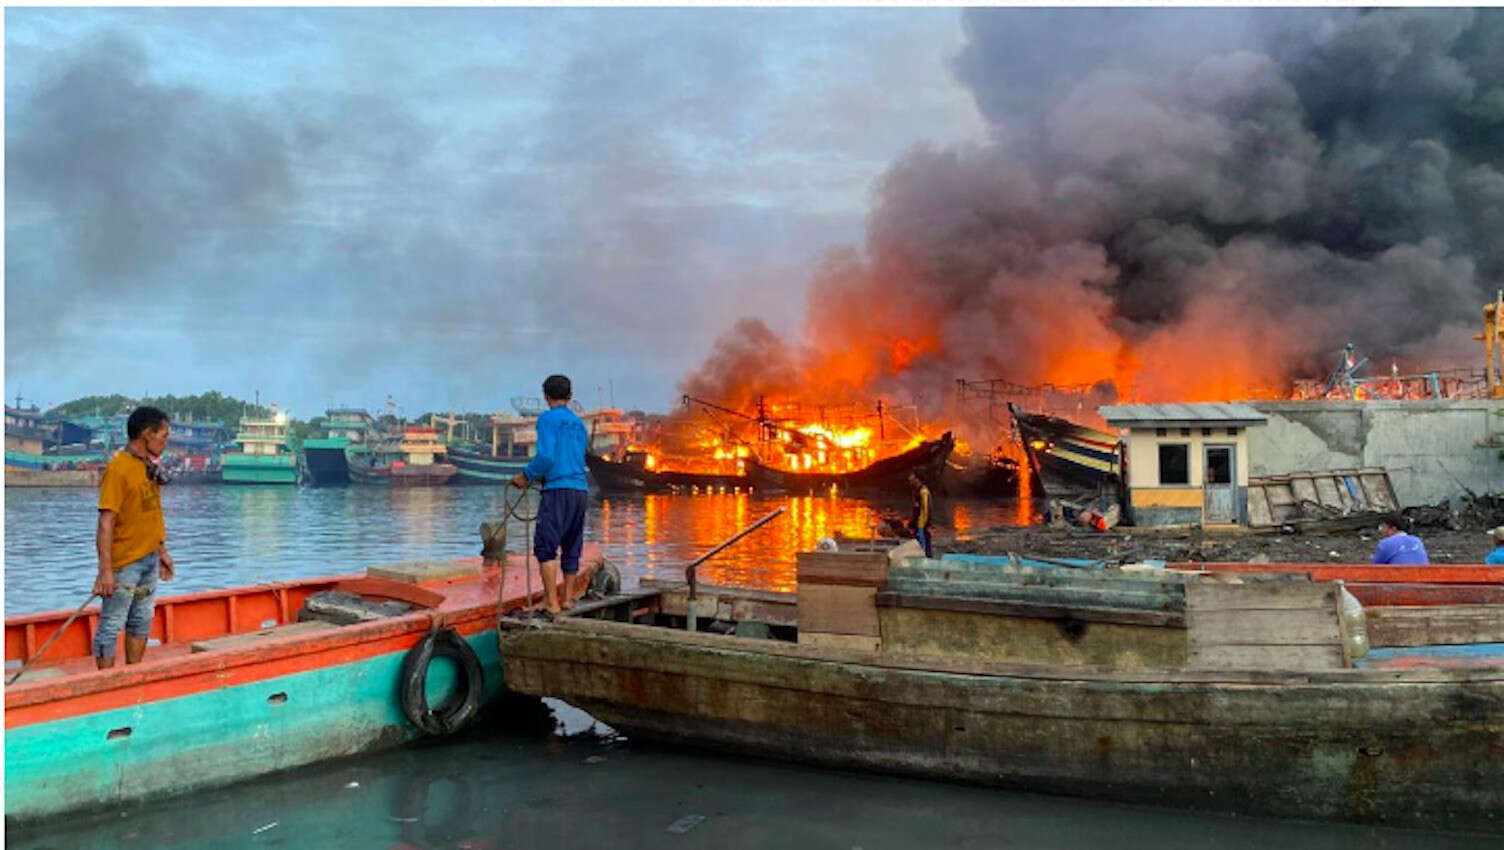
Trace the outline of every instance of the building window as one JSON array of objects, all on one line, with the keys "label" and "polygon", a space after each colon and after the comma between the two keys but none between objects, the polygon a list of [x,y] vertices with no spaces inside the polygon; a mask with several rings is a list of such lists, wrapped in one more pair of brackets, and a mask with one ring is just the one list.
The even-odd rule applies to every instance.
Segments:
[{"label": "building window", "polygon": [[1187,437],[1191,435],[1191,429],[1187,427],[1188,428],[1180,428],[1180,436],[1187,436]]},{"label": "building window", "polygon": [[1162,444],[1158,446],[1159,454],[1159,484],[1164,485],[1189,485],[1189,444]]},{"label": "building window", "polygon": [[1156,436],[1162,437],[1167,436],[1167,429],[1163,428],[1156,428]]},{"label": "building window", "polygon": [[1202,428],[1201,431],[1203,436],[1212,436],[1212,428]]},{"label": "building window", "polygon": [[1226,429],[1227,435],[1232,436],[1237,436],[1239,429],[1235,427],[1230,427]]}]

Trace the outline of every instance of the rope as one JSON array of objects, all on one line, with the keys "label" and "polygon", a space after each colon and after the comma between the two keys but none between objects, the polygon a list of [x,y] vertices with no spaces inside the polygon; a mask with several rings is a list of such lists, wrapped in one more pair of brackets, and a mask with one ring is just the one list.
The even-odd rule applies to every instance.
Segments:
[{"label": "rope", "polygon": [[[527,486],[518,490],[515,500],[509,500],[504,494],[504,508],[502,520],[497,527],[505,536],[507,523],[510,519],[515,519],[524,524],[525,541],[530,541],[532,537],[532,523],[538,518],[539,503],[535,503],[532,514],[525,516],[519,511],[528,494],[534,487],[534,483],[530,481]],[[526,593],[526,603],[531,609],[532,601],[532,576],[531,547],[528,543],[524,548],[524,570]],[[504,616],[506,566],[507,562],[503,551],[499,580],[497,604],[497,618]],[[496,536],[494,532],[488,542],[492,542]]]}]

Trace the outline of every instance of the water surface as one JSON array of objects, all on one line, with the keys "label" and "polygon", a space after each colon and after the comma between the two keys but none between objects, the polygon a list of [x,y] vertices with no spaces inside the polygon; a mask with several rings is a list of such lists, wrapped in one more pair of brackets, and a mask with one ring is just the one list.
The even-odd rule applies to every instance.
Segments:
[{"label": "water surface", "polygon": [[[504,487],[387,488],[383,487],[313,488],[203,485],[166,486],[163,496],[170,547],[178,566],[178,578],[164,589],[164,595],[361,571],[372,564],[478,555],[480,521],[499,519],[518,492]],[[630,584],[642,576],[681,576],[682,565],[780,505],[788,512],[700,569],[701,581],[783,590],[793,590],[795,553],[813,548],[820,538],[838,531],[854,536],[870,535],[881,513],[906,514],[909,505],[902,493],[891,503],[864,501],[832,494],[787,497],[719,494],[616,497],[592,502],[587,519],[587,539],[599,542]],[[5,614],[75,607],[89,591],[97,562],[93,551],[97,494],[88,488],[10,488],[5,491]],[[1004,503],[952,502],[938,507],[940,526],[959,532],[1007,521],[1017,512]],[[514,522],[511,550],[518,551],[526,529]],[[520,513],[530,515],[537,496],[531,492]]]}]

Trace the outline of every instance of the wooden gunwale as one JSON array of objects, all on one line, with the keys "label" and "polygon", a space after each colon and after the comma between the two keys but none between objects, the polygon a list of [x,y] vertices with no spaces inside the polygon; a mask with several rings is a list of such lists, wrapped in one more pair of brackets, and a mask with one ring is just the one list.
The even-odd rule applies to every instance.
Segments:
[{"label": "wooden gunwale", "polygon": [[[289,674],[405,650],[429,629],[451,627],[468,637],[494,627],[499,570],[480,568],[480,559],[474,557],[475,574],[418,586],[352,574],[223,590],[196,592],[158,600],[152,635],[164,635],[172,623],[174,644],[150,650],[144,663],[100,670],[71,667],[65,675],[21,680],[5,689],[6,729]],[[236,615],[295,611],[311,593],[336,587],[431,605],[406,614],[309,634],[270,635],[246,647],[190,654],[179,644],[255,630],[260,624],[237,622]],[[52,611],[7,619],[7,657],[19,658],[26,649],[22,636],[35,633],[32,642],[47,634],[71,612]],[[46,660],[54,664],[59,656],[70,664],[88,657],[88,643],[85,639],[79,652],[59,654],[50,648]],[[201,621],[191,630],[180,627],[186,613]],[[259,599],[257,607],[229,602]],[[522,583],[509,568],[509,585]],[[92,638],[92,627],[73,638]],[[217,626],[206,629],[203,619],[210,617]],[[278,625],[287,624],[287,615],[281,614]],[[68,631],[77,633],[80,617]],[[66,645],[62,638],[53,647]]]},{"label": "wooden gunwale", "polygon": [[1072,606],[1011,600],[997,600],[981,598],[966,598],[888,591],[880,591],[876,597],[876,605],[881,606],[900,607],[1051,619],[1072,619],[1084,621],[1172,627],[1185,627],[1186,619],[1183,611],[1155,611],[1086,606]]},{"label": "wooden gunwale", "polygon": [[1421,584],[1471,584],[1504,585],[1504,566],[1480,565],[1396,565],[1300,563],[1190,562],[1166,563],[1166,569],[1221,573],[1307,573],[1313,581],[1334,581]]},{"label": "wooden gunwale", "polygon": [[[821,648],[767,639],[749,638],[610,621],[564,617],[546,625],[526,627],[530,629],[555,629],[569,632],[596,633],[606,637],[728,651],[757,653],[776,657],[849,666],[1046,681],[1070,681],[1152,685],[1171,684],[1210,684],[1268,686],[1368,683],[1375,684],[1427,684],[1473,682],[1504,682],[1504,670],[1443,668],[1390,670],[1350,669],[1316,671],[1242,670],[1112,670],[1107,668],[1042,665]],[[510,624],[504,624],[503,640],[507,640]],[[767,682],[776,683],[780,677],[774,676]],[[763,682],[761,676],[747,682]],[[571,659],[578,663],[589,663],[581,659]]]}]

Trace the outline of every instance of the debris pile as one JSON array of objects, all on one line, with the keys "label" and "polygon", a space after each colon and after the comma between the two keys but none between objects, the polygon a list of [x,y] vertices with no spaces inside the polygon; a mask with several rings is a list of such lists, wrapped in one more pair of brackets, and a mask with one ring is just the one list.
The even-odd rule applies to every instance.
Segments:
[{"label": "debris pile", "polygon": [[1402,512],[1414,528],[1443,528],[1455,531],[1486,531],[1504,524],[1504,494],[1492,494],[1474,495],[1470,494],[1461,498],[1455,507],[1448,501],[1444,500],[1434,505],[1425,505],[1407,508]]}]

